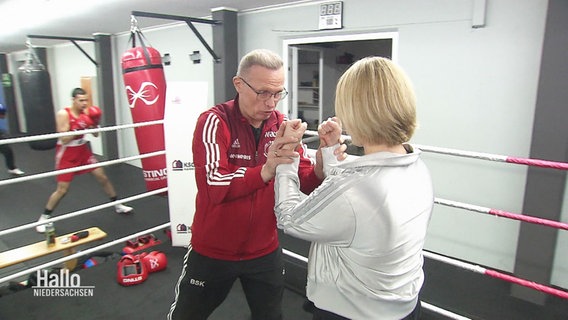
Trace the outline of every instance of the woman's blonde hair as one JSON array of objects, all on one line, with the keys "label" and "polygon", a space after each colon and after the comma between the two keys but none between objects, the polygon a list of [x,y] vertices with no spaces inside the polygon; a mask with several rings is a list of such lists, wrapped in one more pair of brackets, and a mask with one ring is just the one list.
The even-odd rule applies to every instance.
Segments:
[{"label": "woman's blonde hair", "polygon": [[385,144],[389,146],[393,146],[410,140],[417,125],[416,120],[416,100],[412,85],[402,69],[390,60],[382,57],[366,57],[353,64],[340,78],[336,89],[335,112],[351,136],[358,141],[376,144]]}]

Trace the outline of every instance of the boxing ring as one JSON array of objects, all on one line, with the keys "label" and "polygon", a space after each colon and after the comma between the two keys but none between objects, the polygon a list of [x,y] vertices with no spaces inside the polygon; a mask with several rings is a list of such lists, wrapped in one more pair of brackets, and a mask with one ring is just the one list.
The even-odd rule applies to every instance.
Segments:
[{"label": "boxing ring", "polygon": [[[497,279],[506,282],[523,286],[564,299],[568,299],[568,291],[563,290],[517,277],[513,274],[509,274],[424,250],[424,257],[468,271]],[[60,265],[64,262],[91,254],[123,243],[130,239],[172,227],[168,222],[116,239],[83,250],[33,267],[18,271],[12,274],[0,278],[0,285],[13,280],[22,281],[22,277],[37,271]],[[534,166],[559,170],[568,170],[568,163],[511,157],[419,145],[414,145],[423,151],[440,154],[521,165]],[[434,202],[438,205],[461,209],[476,213],[481,213],[562,230],[568,230],[568,224],[536,217],[449,200],[435,197]],[[165,151],[155,152],[101,162],[91,165],[83,166],[70,169],[59,170],[0,180],[0,186],[21,183],[54,176],[64,173],[99,167],[109,166],[141,159],[164,155]],[[132,124],[112,126],[69,132],[29,136],[0,140],[0,144],[13,144],[57,138],[71,135],[95,133],[130,129],[144,126],[163,125],[163,120],[157,120]],[[114,206],[116,204],[129,202],[166,193],[167,187],[132,196],[84,209],[52,217],[51,221],[55,222],[80,216]],[[470,319],[463,316],[422,301],[422,308],[450,319]],[[17,232],[33,228],[42,223],[38,222],[32,222],[14,227],[0,230],[0,238]],[[307,258],[287,249],[283,249],[283,253],[288,257],[294,259],[303,264],[307,264]],[[317,132],[307,131],[307,135],[317,136]]]}]

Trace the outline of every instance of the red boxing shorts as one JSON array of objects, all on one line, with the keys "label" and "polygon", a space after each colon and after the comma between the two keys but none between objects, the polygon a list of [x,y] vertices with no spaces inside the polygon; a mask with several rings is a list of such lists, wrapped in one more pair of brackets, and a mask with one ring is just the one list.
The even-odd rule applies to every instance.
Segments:
[{"label": "red boxing shorts", "polygon": [[[80,166],[97,163],[97,161],[90,148],[87,140],[83,139],[79,139],[70,141],[68,144],[62,145],[58,143],[56,147],[55,168],[58,170],[73,168]],[[59,182],[71,182],[76,174],[77,175],[87,173],[92,171],[96,168],[87,169],[58,175],[56,179]]]}]

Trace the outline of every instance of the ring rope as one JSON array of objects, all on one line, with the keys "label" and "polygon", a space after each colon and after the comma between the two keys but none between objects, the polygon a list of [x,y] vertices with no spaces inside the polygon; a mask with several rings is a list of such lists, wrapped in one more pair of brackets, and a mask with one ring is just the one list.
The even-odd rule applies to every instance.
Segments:
[{"label": "ring rope", "polygon": [[487,269],[478,265],[467,263],[460,261],[434,253],[426,251],[423,251],[424,256],[436,260],[477,273],[487,275],[502,280],[517,284],[536,290],[566,299],[568,299],[568,292],[557,289],[533,282],[493,270]]},{"label": "ring rope", "polygon": [[26,176],[21,177],[4,179],[5,180],[0,180],[0,186],[15,183],[47,177],[53,176],[66,173],[78,171],[100,167],[112,165],[131,161],[139,159],[147,158],[165,154],[165,151],[157,151],[154,152],[128,157],[100,162],[93,164],[86,165],[65,169],[57,170]]},{"label": "ring rope", "polygon": [[423,308],[442,315],[455,320],[471,320],[471,319],[451,312],[447,310],[438,307],[430,304],[423,301],[421,301],[421,305]]},{"label": "ring rope", "polygon": [[2,283],[19,277],[33,272],[39,270],[53,266],[88,254],[94,252],[122,243],[130,239],[134,238],[151,233],[155,231],[161,230],[170,226],[172,222],[168,222],[163,224],[128,236],[109,242],[103,244],[98,246],[87,249],[81,251],[34,267],[12,274],[0,279],[0,283]]},{"label": "ring rope", "polygon": [[131,124],[112,126],[95,128],[91,129],[86,129],[80,130],[46,134],[21,137],[5,139],[0,140],[0,145],[7,144],[27,142],[40,140],[44,140],[57,138],[66,136],[70,136],[84,134],[103,132],[117,130],[147,126],[152,125],[163,124],[165,120],[153,120],[155,121],[150,121]]},{"label": "ring rope", "polygon": [[464,209],[497,216],[521,221],[565,230],[568,230],[568,223],[560,222],[521,214],[517,214],[501,210],[488,208],[470,204],[463,203],[455,201],[438,198],[434,198],[434,202],[440,204],[452,207]]},{"label": "ring rope", "polygon": [[[465,157],[485,160],[518,164],[563,170],[568,170],[568,163],[537,159],[514,157],[485,153],[466,151],[461,150],[437,147],[428,146],[416,144],[411,144],[423,151]],[[310,130],[306,130],[304,134],[313,136],[318,135],[317,131]],[[351,140],[351,137],[347,135],[340,135],[345,140]]]},{"label": "ring rope", "polygon": [[[519,164],[565,170],[568,170],[568,163],[556,162],[544,160],[531,159],[511,157],[481,153],[442,148],[432,147],[414,144],[416,147],[424,151],[460,156],[486,160]],[[461,203],[454,201],[437,198],[435,198],[435,203],[489,214],[530,223],[537,224],[564,230],[568,230],[568,224],[561,222],[526,215],[518,214],[496,209],[487,208],[469,204]],[[305,135],[317,135],[317,131],[311,131],[307,130]],[[342,136],[343,139],[350,140],[350,136]]]},{"label": "ring rope", "polygon": [[[423,151],[473,158],[501,162],[527,165],[564,170],[568,170],[568,163],[537,159],[514,157],[484,153],[437,147],[427,146],[416,144],[412,144]],[[60,137],[81,134],[93,133],[132,128],[151,125],[164,124],[164,120],[156,120],[152,121],[130,124],[80,130],[68,132],[54,133],[7,139],[0,140],[0,145],[14,143],[26,142]],[[304,134],[313,136],[318,135],[317,131],[306,130]],[[342,140],[351,140],[351,137],[347,135],[341,135]]]},{"label": "ring rope", "polygon": [[303,256],[293,252],[286,249],[282,248],[283,253],[298,260],[302,261],[306,263],[308,263],[308,258],[304,257]]},{"label": "ring rope", "polygon": [[[154,190],[136,195],[118,200],[95,206],[89,208],[76,211],[50,218],[50,221],[55,222],[95,211],[109,207],[119,204],[129,202],[140,199],[145,198],[150,196],[167,192],[168,187]],[[7,229],[1,230],[0,232],[0,236],[31,228],[40,225],[45,224],[45,221],[37,221],[34,222]]]},{"label": "ring rope", "polygon": [[431,152],[473,158],[485,160],[518,164],[563,170],[568,170],[568,163],[537,159],[503,156],[505,155],[499,155],[458,150],[445,148],[426,146],[416,144],[415,146],[421,150]]},{"label": "ring rope", "polygon": [[[439,313],[444,315],[452,319],[461,320],[469,320],[469,318],[464,317],[460,315],[455,314],[451,312],[429,304],[422,301],[421,300],[422,306],[426,309],[428,309],[436,313]],[[282,247],[282,252],[286,255],[306,263],[308,263],[308,258],[296,253],[283,248]]]}]

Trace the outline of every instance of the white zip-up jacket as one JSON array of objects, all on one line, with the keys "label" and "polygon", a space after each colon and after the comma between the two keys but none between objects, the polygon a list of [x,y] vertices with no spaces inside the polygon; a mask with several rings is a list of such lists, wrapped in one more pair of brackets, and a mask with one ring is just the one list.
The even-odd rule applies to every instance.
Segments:
[{"label": "white zip-up jacket", "polygon": [[323,149],[325,181],[307,197],[299,191],[298,168],[298,158],[294,164],[278,165],[275,186],[277,224],[286,234],[312,242],[309,254],[307,289],[307,296],[317,307],[351,319],[401,319],[412,312],[418,301],[418,295],[424,280],[422,251],[434,201],[431,178],[428,169],[419,156],[421,151],[405,145],[409,153],[403,154],[380,152],[367,155],[337,164],[333,151],[336,146]]}]

